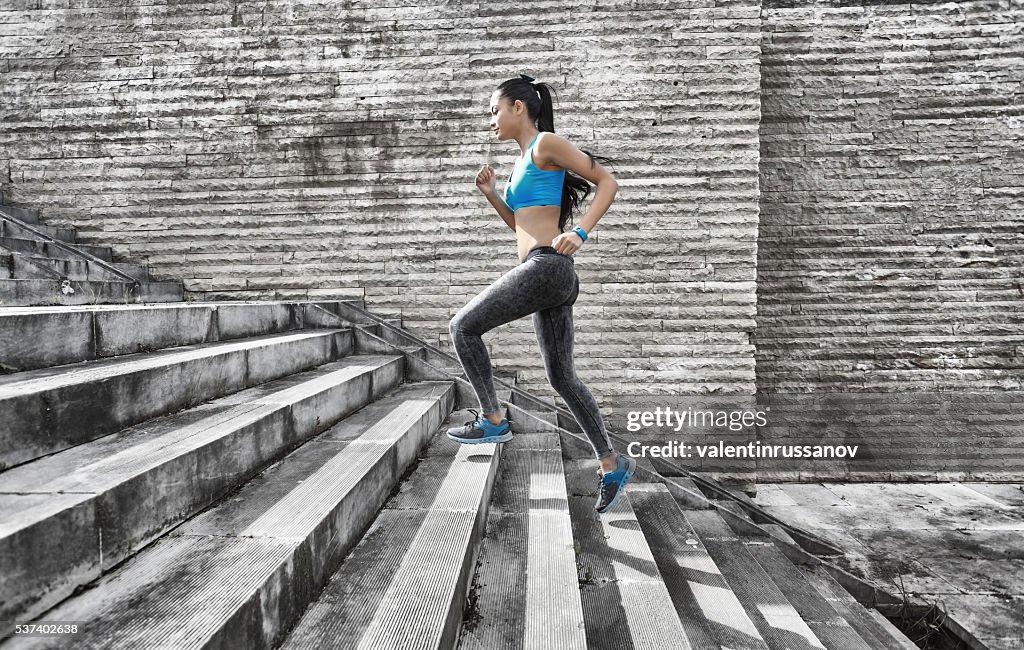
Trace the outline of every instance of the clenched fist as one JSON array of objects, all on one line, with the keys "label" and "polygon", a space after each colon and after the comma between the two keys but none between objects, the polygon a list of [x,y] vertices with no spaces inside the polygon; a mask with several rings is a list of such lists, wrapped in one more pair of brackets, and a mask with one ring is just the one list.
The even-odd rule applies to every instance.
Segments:
[{"label": "clenched fist", "polygon": [[496,176],[494,170],[488,163],[482,167],[475,180],[475,184],[478,190],[486,195],[495,193],[495,180]]}]

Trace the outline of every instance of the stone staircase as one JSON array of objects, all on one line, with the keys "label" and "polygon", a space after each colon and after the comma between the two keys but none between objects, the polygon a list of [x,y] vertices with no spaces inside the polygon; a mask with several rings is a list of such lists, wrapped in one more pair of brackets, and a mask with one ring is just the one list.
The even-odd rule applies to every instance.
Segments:
[{"label": "stone staircase", "polygon": [[75,244],[75,229],[40,224],[37,211],[0,205],[0,307],[32,305],[81,305],[110,303],[175,302],[183,300],[183,288],[180,282],[154,282],[146,265],[113,261],[110,247]]},{"label": "stone staircase", "polygon": [[[443,429],[471,418],[462,410],[475,402],[455,359],[353,303],[264,302],[0,308],[0,440],[0,648],[553,648],[747,648],[914,648],[880,613],[860,602],[899,606],[896,600],[830,565],[818,554],[836,552],[827,543],[773,520],[749,503],[700,478],[644,460],[620,504],[602,516],[593,511],[597,482],[592,450],[562,410],[501,381],[516,436],[505,445],[460,445],[447,439]],[[14,623],[76,623],[77,634],[15,635]]]}]

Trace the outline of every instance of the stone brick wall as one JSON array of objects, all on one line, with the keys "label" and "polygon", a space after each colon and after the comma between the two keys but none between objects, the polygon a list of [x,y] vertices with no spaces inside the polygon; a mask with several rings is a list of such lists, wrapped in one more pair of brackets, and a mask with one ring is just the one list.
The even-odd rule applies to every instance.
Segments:
[{"label": "stone brick wall", "polygon": [[[621,196],[576,260],[583,290],[577,305],[577,367],[608,412],[630,403],[631,395],[720,392],[753,393],[756,260],[760,7],[753,1],[594,0],[570,2],[188,2],[93,0],[87,2],[9,1],[0,13],[0,60],[3,96],[0,165],[5,200],[41,208],[45,222],[77,226],[82,240],[109,243],[120,253],[149,261],[162,278],[182,278],[197,299],[362,297],[379,314],[402,317],[411,330],[447,345],[447,321],[469,298],[516,263],[515,238],[472,185],[480,165],[492,161],[503,180],[519,152],[514,143],[496,143],[487,128],[489,95],[499,81],[525,71],[557,87],[556,129],[582,147],[613,158]],[[548,391],[530,320],[503,327],[488,338],[498,369],[515,372],[525,387]]]},{"label": "stone brick wall", "polygon": [[[369,307],[446,347],[448,320],[468,299],[516,263],[514,238],[473,187],[473,175],[489,161],[503,180],[519,152],[513,143],[495,143],[487,127],[487,100],[497,82],[525,71],[557,88],[556,129],[581,146],[614,158],[620,197],[576,259],[583,289],[576,307],[577,366],[617,430],[631,409],[771,407],[770,426],[755,432],[762,441],[860,443],[858,463],[755,463],[759,477],[1018,477],[1024,436],[1020,399],[1024,360],[1021,198],[1024,194],[1024,6],[1015,0],[934,3],[614,0],[514,3],[401,3],[195,2],[9,0],[0,10],[0,187],[5,202],[41,208],[45,222],[77,226],[84,242],[112,243],[118,253],[150,261],[160,278],[182,278],[197,299],[364,297]],[[496,367],[530,389],[549,394],[529,318],[487,335]],[[712,429],[692,434],[699,441],[727,437]],[[664,441],[670,434],[648,429],[636,437]]]},{"label": "stone brick wall", "polygon": [[[760,234],[758,256],[758,328],[755,336],[758,391],[774,394],[817,392],[816,396],[791,397],[788,422],[778,410],[779,436],[801,429],[811,438],[857,440],[875,456],[864,468],[910,476],[1017,476],[1021,473],[1024,409],[1018,393],[1024,384],[1024,121],[1024,4],[1006,1],[912,3],[820,2],[766,2],[763,12]],[[835,476],[859,466],[802,466],[805,478],[815,471]],[[787,429],[794,419],[817,428]]]}]

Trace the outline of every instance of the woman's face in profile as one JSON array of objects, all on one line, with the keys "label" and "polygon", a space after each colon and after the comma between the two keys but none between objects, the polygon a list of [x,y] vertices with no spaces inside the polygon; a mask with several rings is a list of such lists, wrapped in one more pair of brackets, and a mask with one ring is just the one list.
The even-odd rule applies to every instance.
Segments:
[{"label": "woman's face in profile", "polygon": [[509,131],[516,117],[513,112],[512,106],[507,98],[501,97],[496,90],[492,95],[490,101],[490,121],[489,125],[491,129],[496,135],[499,140],[504,140],[512,137]]}]

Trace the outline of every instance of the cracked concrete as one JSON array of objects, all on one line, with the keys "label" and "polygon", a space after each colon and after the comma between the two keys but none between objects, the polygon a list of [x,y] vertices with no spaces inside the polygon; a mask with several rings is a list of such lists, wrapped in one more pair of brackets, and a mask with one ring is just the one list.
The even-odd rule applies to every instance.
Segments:
[{"label": "cracked concrete", "polygon": [[942,604],[953,618],[992,649],[1024,649],[1024,545],[1020,544],[1024,530],[1024,485],[1005,483],[821,483],[813,484],[760,484],[755,501],[783,520],[811,531],[841,546],[848,553],[844,559],[848,569],[895,592],[899,583],[909,592],[925,600]]}]

